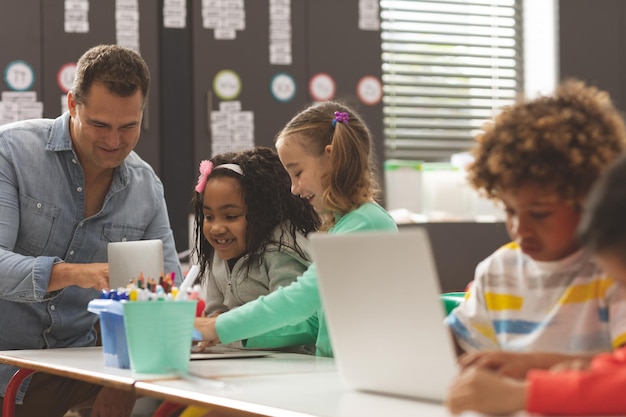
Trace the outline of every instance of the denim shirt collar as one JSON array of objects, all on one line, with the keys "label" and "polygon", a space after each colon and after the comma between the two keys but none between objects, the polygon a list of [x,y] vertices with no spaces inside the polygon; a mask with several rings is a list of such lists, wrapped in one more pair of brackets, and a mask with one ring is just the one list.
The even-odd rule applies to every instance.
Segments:
[{"label": "denim shirt collar", "polygon": [[69,112],[66,112],[54,120],[50,135],[46,145],[46,150],[55,151],[71,151],[73,148],[70,133],[70,116]]}]

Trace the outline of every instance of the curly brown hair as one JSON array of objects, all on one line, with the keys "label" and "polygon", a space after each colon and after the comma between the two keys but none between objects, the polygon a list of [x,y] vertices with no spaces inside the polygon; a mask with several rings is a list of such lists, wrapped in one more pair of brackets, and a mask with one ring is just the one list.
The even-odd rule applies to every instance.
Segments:
[{"label": "curly brown hair", "polygon": [[[246,253],[251,254],[243,265],[249,269],[254,262],[261,262],[261,256],[268,244],[277,244],[280,251],[289,240],[284,238],[283,234],[288,233],[295,245],[292,249],[305,259],[309,259],[309,255],[300,248],[296,241],[297,232],[305,235],[318,229],[321,223],[319,217],[310,204],[290,192],[291,181],[276,152],[268,147],[259,146],[244,151],[222,153],[211,158],[211,162],[216,166],[230,163],[239,165],[243,172],[243,176],[228,169],[215,169],[208,175],[208,179],[223,177],[233,178],[240,183],[247,210],[247,232]],[[194,211],[194,236],[195,244],[191,252],[197,256],[200,269],[200,277],[205,276],[204,272],[211,268],[214,250],[203,234],[203,203],[204,193],[194,192],[191,203]],[[273,230],[280,225],[286,225],[278,241],[273,241]]]},{"label": "curly brown hair", "polygon": [[471,185],[488,198],[499,199],[501,191],[515,189],[526,183],[532,183],[554,187],[555,191],[564,199],[573,203],[581,202],[589,191],[594,181],[609,163],[626,148],[626,131],[623,120],[607,93],[577,80],[569,80],[562,83],[551,96],[544,96],[528,101],[521,99],[515,104],[504,109],[492,122],[485,125],[483,133],[477,136],[473,154],[475,160],[468,169],[468,179]]}]

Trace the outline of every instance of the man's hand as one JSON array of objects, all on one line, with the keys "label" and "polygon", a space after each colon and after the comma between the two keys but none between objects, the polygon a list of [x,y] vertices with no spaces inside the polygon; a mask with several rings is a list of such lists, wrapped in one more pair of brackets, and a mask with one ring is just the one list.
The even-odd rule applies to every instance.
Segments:
[{"label": "man's hand", "polygon": [[52,291],[59,290],[66,287],[74,285],[84,288],[94,288],[99,291],[109,287],[109,269],[107,263],[74,264],[70,263],[57,263],[52,268],[49,284],[47,290]]}]

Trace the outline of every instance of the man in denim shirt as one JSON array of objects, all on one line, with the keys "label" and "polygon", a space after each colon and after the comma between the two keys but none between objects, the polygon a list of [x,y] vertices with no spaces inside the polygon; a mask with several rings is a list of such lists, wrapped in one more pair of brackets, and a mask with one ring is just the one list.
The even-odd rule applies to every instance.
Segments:
[{"label": "man in denim shirt", "polygon": [[[139,138],[144,105],[149,88],[150,76],[144,60],[134,51],[114,45],[100,45],[89,50],[78,60],[74,84],[67,96],[68,112],[55,119],[26,120],[0,127],[0,273],[0,350],[19,349],[39,349],[92,346],[96,343],[95,323],[98,316],[87,311],[87,304],[108,286],[107,243],[116,241],[148,239],[161,239],[164,243],[165,271],[181,274],[164,197],[163,186],[151,167],[132,151]],[[113,389],[37,372],[19,390],[16,409],[16,416],[63,416],[69,408],[84,404],[93,405],[92,416],[130,416],[134,402],[134,396]],[[0,365],[0,391],[3,397],[8,382],[16,368]]]}]

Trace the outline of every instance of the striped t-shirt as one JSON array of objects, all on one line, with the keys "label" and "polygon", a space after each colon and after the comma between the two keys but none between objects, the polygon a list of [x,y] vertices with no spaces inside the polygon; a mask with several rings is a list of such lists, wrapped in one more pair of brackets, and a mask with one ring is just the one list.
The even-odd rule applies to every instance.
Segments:
[{"label": "striped t-shirt", "polygon": [[477,266],[474,282],[465,299],[446,319],[446,323],[455,334],[460,345],[466,351],[485,349],[500,349],[510,351],[547,351],[567,353],[592,353],[611,350],[626,343],[626,288],[606,276],[592,261],[588,252],[581,250],[561,260],[550,262],[538,262],[523,253],[516,243],[511,243],[500,248]]}]

